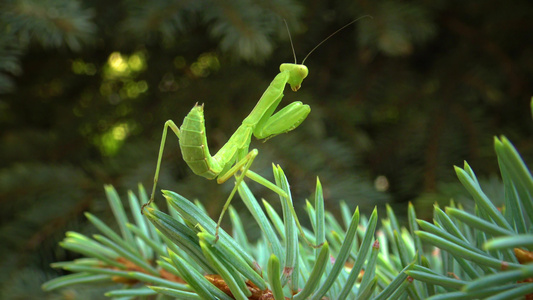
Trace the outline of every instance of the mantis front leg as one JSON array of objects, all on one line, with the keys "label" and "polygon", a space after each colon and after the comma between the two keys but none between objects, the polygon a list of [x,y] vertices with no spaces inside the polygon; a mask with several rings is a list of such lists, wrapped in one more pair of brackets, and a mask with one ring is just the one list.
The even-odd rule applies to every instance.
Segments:
[{"label": "mantis front leg", "polygon": [[[261,126],[257,126],[254,131],[254,135],[258,138],[270,138],[276,135],[290,131],[294,129],[302,123],[310,112],[310,109],[308,105],[304,105],[300,102],[293,102],[272,116],[264,120]],[[295,222],[302,238],[310,247],[317,248],[321,247],[323,245],[313,245],[306,237],[302,227],[290,200],[288,197],[279,193],[281,201],[286,201]],[[256,181],[261,183],[259,180]]]}]

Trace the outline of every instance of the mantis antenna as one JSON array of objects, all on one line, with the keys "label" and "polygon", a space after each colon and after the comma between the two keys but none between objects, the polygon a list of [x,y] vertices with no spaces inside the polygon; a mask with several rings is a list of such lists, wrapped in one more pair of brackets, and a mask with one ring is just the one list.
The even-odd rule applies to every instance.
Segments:
[{"label": "mantis antenna", "polygon": [[[320,46],[330,38],[347,27],[360,20],[366,17],[374,18],[372,16],[368,15],[364,15],[350,22],[337,30],[331,34],[314,47],[310,52],[306,55],[301,64],[303,65],[305,61],[310,55],[312,53]],[[291,43],[292,45],[292,40]],[[294,47],[293,50],[294,52]]]},{"label": "mantis antenna", "polygon": [[292,50],[295,61],[294,63],[297,64],[297,60],[294,47],[291,36],[289,28],[286,20],[284,18],[283,20],[285,23],[289,38],[291,45]]}]

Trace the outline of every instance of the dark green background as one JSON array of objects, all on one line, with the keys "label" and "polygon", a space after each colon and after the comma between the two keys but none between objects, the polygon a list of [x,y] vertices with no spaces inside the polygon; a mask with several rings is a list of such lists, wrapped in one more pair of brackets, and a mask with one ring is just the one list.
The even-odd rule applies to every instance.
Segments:
[{"label": "dark green background", "polygon": [[[452,197],[469,205],[451,167],[467,159],[491,194],[501,193],[492,141],[494,135],[506,134],[529,163],[533,154],[530,100],[533,93],[533,4],[529,1],[223,1],[131,1],[5,0],[0,5],[0,246],[0,293],[7,299],[40,299],[40,283],[59,274],[47,267],[50,262],[74,258],[57,246],[67,229],[92,233],[82,213],[88,210],[112,223],[112,217],[104,197],[103,184],[113,184],[125,200],[128,189],[136,192],[140,182],[150,191],[164,121],[172,118],[178,125],[196,102],[205,104],[208,142],[214,154],[249,113],[278,70],[280,63],[294,61],[283,19],[287,20],[299,60],[327,35],[360,16],[369,15],[327,41],[306,60],[310,73],[297,94],[287,89],[282,106],[299,99],[313,108],[307,120],[293,132],[276,137],[264,143],[253,141],[260,154],[251,168],[272,180],[271,162],[280,164],[286,172],[299,210],[313,196],[316,176],[320,176],[329,210],[336,212],[342,199],[352,208],[358,205],[364,212],[388,202],[402,215],[408,201],[415,203],[418,215],[430,218],[433,202],[446,203]],[[175,136],[169,136],[159,186],[203,202],[213,217],[217,217],[233,184],[218,185],[193,174],[182,160]],[[251,182],[252,191],[279,207],[275,194]],[[251,218],[237,199],[234,203],[246,220]],[[75,297],[95,298],[86,290],[79,290]]]}]

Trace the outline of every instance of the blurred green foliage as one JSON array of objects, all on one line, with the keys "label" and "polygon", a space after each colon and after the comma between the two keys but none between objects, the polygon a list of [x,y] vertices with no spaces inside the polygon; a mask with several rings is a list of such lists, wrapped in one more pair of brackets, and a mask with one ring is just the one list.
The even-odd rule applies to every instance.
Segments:
[{"label": "blurred green foliage", "polygon": [[[453,1],[303,1],[285,0],[191,1],[5,0],[0,2],[0,233],[2,260],[0,278],[4,295],[30,298],[40,294],[39,286],[49,275],[48,263],[70,258],[56,246],[67,228],[81,232],[89,230],[81,212],[89,210],[103,218],[111,217],[104,200],[102,184],[113,184],[120,192],[136,187],[139,182],[151,187],[163,123],[170,118],[179,123],[196,102],[205,103],[207,134],[212,149],[221,147],[249,112],[278,71],[279,63],[294,61],[283,20],[287,20],[299,59],[324,38],[348,22],[366,14],[370,15],[326,42],[306,61],[310,74],[297,94],[287,91],[283,104],[296,99],[311,105],[311,116],[296,130],[263,143],[252,142],[260,153],[252,169],[271,179],[270,163],[279,163],[286,170],[297,207],[303,207],[305,197],[311,197],[316,175],[321,177],[328,208],[335,210],[340,199],[364,209],[391,200],[398,203],[414,200],[421,216],[430,215],[432,203],[467,194],[456,182],[452,165],[467,159],[496,195],[502,192],[500,181],[489,176],[497,172],[490,136],[505,134],[530,163],[533,152],[529,108],[533,80],[533,25],[530,21],[533,7],[528,0],[471,2]],[[217,216],[232,184],[220,185],[194,175],[182,161],[176,139],[171,137],[167,143],[159,187],[172,189],[189,198],[203,201],[212,216]],[[272,200],[273,194],[252,183],[254,194]]]}]

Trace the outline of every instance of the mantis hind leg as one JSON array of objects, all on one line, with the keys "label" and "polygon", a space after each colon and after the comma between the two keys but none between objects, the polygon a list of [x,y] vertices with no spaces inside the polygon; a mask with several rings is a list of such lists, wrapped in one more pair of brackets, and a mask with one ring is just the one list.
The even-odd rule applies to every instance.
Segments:
[{"label": "mantis hind leg", "polygon": [[177,126],[172,120],[169,120],[165,122],[164,129],[162,134],[162,138],[160,146],[156,169],[154,177],[154,182],[152,192],[150,198],[148,202],[142,205],[141,209],[141,213],[143,213],[145,207],[153,202],[159,175],[160,167],[162,159],[168,128],[170,127],[171,129],[179,139],[180,137],[180,132]]}]

